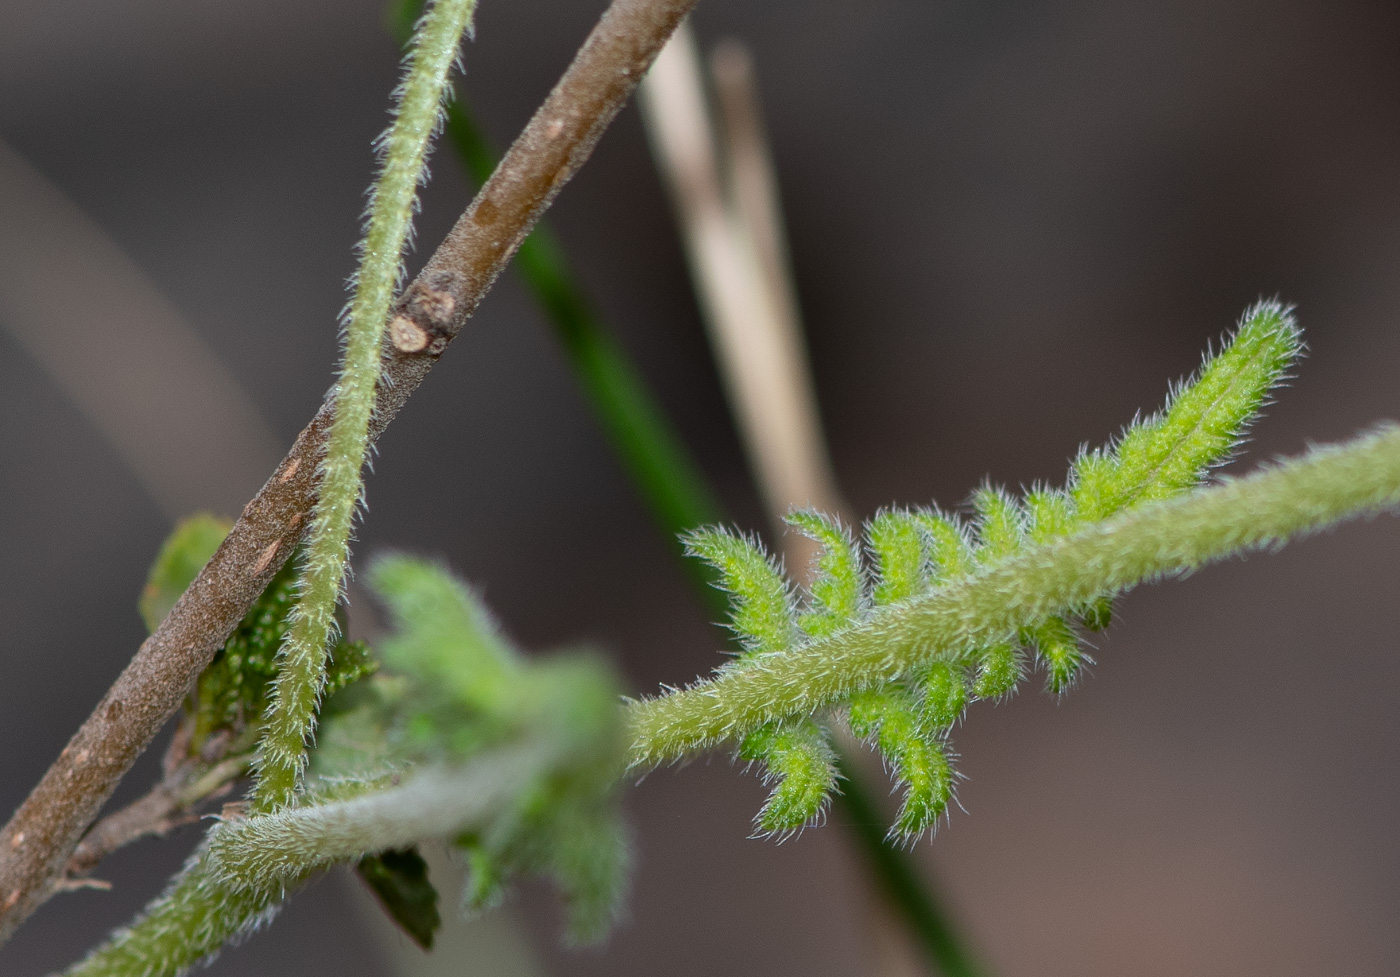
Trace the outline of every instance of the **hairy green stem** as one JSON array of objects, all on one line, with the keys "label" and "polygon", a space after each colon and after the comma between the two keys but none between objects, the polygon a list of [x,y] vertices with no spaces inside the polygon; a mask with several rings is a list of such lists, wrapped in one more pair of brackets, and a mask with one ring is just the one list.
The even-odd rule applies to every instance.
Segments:
[{"label": "hairy green stem", "polygon": [[1279,545],[1291,536],[1400,503],[1400,428],[1388,427],[1342,445],[1322,448],[1258,473],[1129,512],[996,563],[959,582],[877,611],[868,622],[791,652],[762,656],[685,690],[631,704],[628,711],[634,766],[665,762],[739,738],[766,723],[794,716],[810,715],[927,664],[1010,639],[1018,630],[1102,593],[1124,590],[1146,579],[1184,572],[1248,549]]},{"label": "hairy green stem", "polygon": [[414,774],[400,786],[372,791],[348,799],[286,809],[237,821],[220,830],[212,839],[210,851],[218,877],[228,886],[273,887],[334,864],[357,860],[367,854],[409,846],[423,839],[454,836],[469,827],[481,827],[491,816],[503,811],[559,758],[559,748],[529,742],[488,752],[459,767],[428,767]]},{"label": "hairy green stem", "polygon": [[467,828],[478,828],[507,809],[565,750],[564,744],[525,743],[488,752],[461,766],[425,768],[399,786],[345,791],[351,796],[221,823],[214,828],[165,893],[131,924],[66,972],[67,977],[171,977],[206,959],[223,945],[267,921],[286,897],[323,868],[432,837],[448,837]]},{"label": "hairy green stem", "polygon": [[304,882],[304,878],[278,880],[278,885],[262,887],[230,886],[218,876],[208,856],[209,845],[218,832],[216,828],[173,880],[166,892],[127,928],[117,931],[108,941],[65,972],[65,977],[174,977],[215,953],[226,943],[268,921],[274,915],[282,900]]},{"label": "hairy green stem", "polygon": [[265,731],[257,766],[259,778],[254,797],[257,810],[270,810],[288,803],[296,789],[325,676],[326,656],[348,557],[350,531],[362,489],[362,475],[370,418],[374,408],[386,320],[402,270],[401,258],[408,241],[417,189],[424,175],[429,143],[437,125],[461,37],[468,27],[476,0],[436,0],[423,18],[407,68],[393,124],[382,139],[383,167],[371,197],[370,213],[354,295],[347,316],[345,353],[334,395],[336,409],[320,474],[319,497],[312,519],[291,628],[281,652],[281,667],[268,710]]}]

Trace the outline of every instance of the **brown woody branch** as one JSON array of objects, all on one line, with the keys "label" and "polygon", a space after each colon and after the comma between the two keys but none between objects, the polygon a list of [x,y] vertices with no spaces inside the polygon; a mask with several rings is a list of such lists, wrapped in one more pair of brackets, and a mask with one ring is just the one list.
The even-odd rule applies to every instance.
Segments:
[{"label": "brown woody branch", "polygon": [[[0,942],[6,939],[56,888],[78,843],[126,771],[180,706],[189,688],[299,542],[316,499],[316,476],[332,417],[329,399],[299,436],[288,455],[245,509],[222,545],[163,622],[147,640],[0,834]],[[383,373],[369,439],[376,440],[473,312],[542,212],[588,157],[596,143],[695,0],[613,0],[567,70],[480,192],[397,304],[386,340]]]}]

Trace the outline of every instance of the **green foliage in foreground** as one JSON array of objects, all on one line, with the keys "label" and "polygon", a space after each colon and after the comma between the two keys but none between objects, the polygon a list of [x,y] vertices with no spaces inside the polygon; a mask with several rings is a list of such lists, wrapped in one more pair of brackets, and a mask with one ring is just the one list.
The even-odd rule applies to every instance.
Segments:
[{"label": "green foliage in foreground", "polygon": [[512,878],[530,873],[553,877],[569,905],[571,937],[584,943],[602,937],[617,909],[625,877],[626,845],[615,808],[614,787],[625,762],[618,712],[619,682],[597,656],[567,651],[535,662],[525,661],[500,635],[479,599],[447,571],[419,560],[398,556],[376,560],[369,581],[391,610],[398,632],[381,646],[386,666],[409,679],[397,695],[397,718],[389,739],[420,762],[453,762],[512,743],[541,741],[567,756],[551,760],[549,774],[523,786],[507,815],[459,832],[454,840],[467,854],[471,870],[465,900],[470,910],[495,906]]},{"label": "green foliage in foreground", "polygon": [[270,918],[284,897],[316,873],[337,863],[365,863],[387,910],[422,943],[430,943],[437,919],[435,892],[404,851],[423,839],[444,838],[462,849],[474,870],[464,897],[469,907],[491,905],[514,878],[530,873],[554,878],[569,909],[569,937],[584,942],[604,935],[618,908],[627,874],[628,850],[617,810],[616,786],[625,761],[619,711],[619,686],[609,667],[579,651],[528,661],[497,632],[479,601],[466,587],[436,565],[399,556],[376,562],[368,577],[398,626],[383,644],[385,672],[351,684],[325,710],[322,741],[307,788],[292,805],[274,812],[228,816],[215,827],[168,890],[131,925],[68,972],[73,975],[169,975],[178,973]]},{"label": "green foliage in foreground", "polygon": [[[1038,487],[1019,498],[987,485],[972,494],[970,519],[933,509],[885,509],[866,523],[860,542],[838,520],[810,510],[791,514],[788,524],[821,545],[811,582],[803,598],[756,540],[718,527],[688,535],[688,550],[714,567],[732,602],[731,624],[744,650],[721,674],[768,666],[772,661],[859,629],[878,614],[895,615],[912,601],[1136,507],[1172,497],[1199,484],[1208,470],[1227,459],[1274,386],[1283,379],[1302,347],[1290,311],[1275,303],[1262,303],[1250,310],[1217,355],[1209,357],[1195,377],[1176,388],[1162,412],[1136,421],[1112,445],[1079,454],[1064,489]],[[1080,632],[1106,626],[1113,594],[1107,590],[1082,600],[1065,613],[1038,616],[994,642],[964,648],[836,701],[837,717],[799,716],[768,721],[752,730],[734,730],[741,759],[761,762],[775,789],[755,820],[761,832],[791,832],[820,818],[837,783],[827,721],[840,717],[854,735],[879,749],[905,796],[891,834],[911,840],[933,825],[951,800],[956,777],[950,761],[949,732],[971,701],[1008,696],[1020,685],[1033,655],[1049,691],[1058,695],[1071,688],[1087,659]]]}]

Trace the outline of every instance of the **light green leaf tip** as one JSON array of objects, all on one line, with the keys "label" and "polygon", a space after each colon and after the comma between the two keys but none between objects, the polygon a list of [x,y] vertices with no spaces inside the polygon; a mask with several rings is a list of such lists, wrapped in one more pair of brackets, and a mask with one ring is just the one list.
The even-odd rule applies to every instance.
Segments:
[{"label": "light green leaf tip", "polygon": [[1037,647],[1039,661],[1046,673],[1046,691],[1056,694],[1063,694],[1072,686],[1080,670],[1089,660],[1082,650],[1079,641],[1063,617],[1053,616],[1036,626],[1027,629],[1026,638]]},{"label": "light green leaf tip", "polygon": [[776,786],[754,820],[760,834],[788,834],[819,821],[837,784],[836,758],[823,727],[809,719],[764,726],[745,737],[739,751],[739,759],[762,762],[765,766],[765,782],[776,781]]},{"label": "light green leaf tip", "polygon": [[1073,502],[1067,493],[1056,489],[1040,489],[1028,493],[1025,502],[1028,540],[1033,543],[1044,543],[1068,534],[1073,530],[1076,521]]},{"label": "light green leaf tip", "polygon": [[954,775],[942,738],[929,732],[922,723],[913,696],[901,686],[893,685],[881,690],[863,693],[852,698],[848,713],[848,722],[854,734],[876,746],[892,769],[895,780],[904,790],[904,799],[890,832],[892,837],[912,839],[931,827],[945,810],[952,795]]},{"label": "light green leaf tip", "polygon": [[964,576],[976,567],[976,557],[964,527],[954,518],[943,514],[933,509],[917,509],[912,512],[925,532],[930,548],[930,583],[935,585]]},{"label": "light green leaf tip", "polygon": [[795,616],[790,587],[783,572],[754,539],[720,528],[701,528],[682,537],[688,555],[700,557],[720,574],[719,587],[731,595],[731,626],[747,653],[752,655],[787,651],[796,637]]},{"label": "light green leaf tip", "polygon": [[977,516],[975,524],[978,542],[976,553],[979,562],[987,563],[1007,558],[1019,550],[1026,539],[1025,516],[1018,501],[1002,490],[985,486],[974,493],[972,503]]},{"label": "light green leaf tip", "polygon": [[978,655],[976,676],[973,685],[973,692],[980,699],[995,699],[1008,695],[1014,691],[1024,672],[1024,656],[1020,648],[1012,642],[1001,642],[981,650]]},{"label": "light green leaf tip", "polygon": [[789,514],[785,522],[821,545],[811,582],[808,586],[809,607],[799,618],[799,625],[808,635],[817,636],[831,633],[853,621],[862,610],[865,586],[860,555],[849,532],[838,520],[812,510],[798,510]]},{"label": "light green leaf tip", "polygon": [[876,581],[873,596],[875,604],[882,605],[893,603],[910,597],[923,590],[927,581],[925,532],[918,518],[910,512],[893,509],[880,512],[869,522],[866,531],[867,545],[874,559]]},{"label": "light green leaf tip", "polygon": [[962,716],[968,701],[968,679],[962,666],[946,660],[933,662],[924,673],[922,684],[923,699],[919,715],[919,727],[929,733],[940,734],[952,727]]},{"label": "light green leaf tip", "polygon": [[1290,308],[1273,301],[1259,303],[1247,311],[1219,354],[1207,357],[1195,377],[1178,386],[1162,412],[1130,426],[1114,446],[1094,456],[1083,457],[1076,463],[1074,496],[1083,517],[1098,520],[1136,504],[1163,499],[1199,483],[1209,469],[1227,460],[1268,398],[1270,391],[1282,382],[1304,347]]}]

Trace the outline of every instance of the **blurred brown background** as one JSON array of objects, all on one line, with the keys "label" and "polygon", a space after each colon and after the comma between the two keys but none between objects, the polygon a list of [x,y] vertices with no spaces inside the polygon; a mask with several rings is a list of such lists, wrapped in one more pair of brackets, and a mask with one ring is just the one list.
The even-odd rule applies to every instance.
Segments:
[{"label": "blurred brown background", "polygon": [[[1312,353],[1259,430],[1242,467],[1400,415],[1394,378],[1400,373],[1400,9],[1366,2],[1116,2],[703,0],[694,21],[705,46],[730,35],[752,44],[780,174],[812,358],[839,479],[861,513],[892,501],[957,503],[985,476],[1013,486],[1058,479],[1081,441],[1100,441],[1163,394],[1254,298],[1277,295],[1298,305]],[[1000,976],[1400,973],[1396,608],[1400,524],[1386,517],[1132,594],[1098,651],[1093,677],[1059,704],[1029,689],[1007,705],[977,705],[958,734],[964,808],[916,851],[988,966]],[[253,398],[284,445],[315,409],[329,380],[351,251],[398,58],[380,1],[10,0],[0,10],[0,137],[58,184],[174,303]],[[715,665],[717,638],[614,461],[528,294],[508,275],[381,443],[358,554],[389,546],[443,556],[481,587],[512,633],[530,648],[586,639],[612,651],[639,692]],[[143,637],[135,596],[169,523],[121,459],[23,347],[0,329],[0,675],[0,809],[16,806]],[[763,788],[719,758],[653,774],[627,797],[639,855],[630,918],[603,951],[560,951],[552,895],[528,886],[511,908],[550,975],[859,973],[864,951],[841,827],[833,824],[780,846],[746,839]],[[644,369],[743,526],[762,524],[704,342],[676,235],[633,108],[626,111],[549,216],[592,295]],[[603,8],[601,0],[483,0],[463,88],[498,144],[515,135]],[[390,975],[390,961],[342,882],[322,882],[295,900],[271,929],[221,957],[215,975]],[[135,845],[103,867],[116,889],[55,898],[3,952],[3,973],[29,976],[67,962],[152,896],[195,837],[189,828],[176,841]],[[418,239],[430,250],[469,197],[457,165],[444,151],[424,203]],[[209,504],[234,509],[268,473],[252,471]],[[484,953],[466,952],[461,974],[506,972]],[[155,775],[150,757],[123,788],[129,798]]]}]

